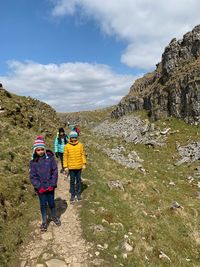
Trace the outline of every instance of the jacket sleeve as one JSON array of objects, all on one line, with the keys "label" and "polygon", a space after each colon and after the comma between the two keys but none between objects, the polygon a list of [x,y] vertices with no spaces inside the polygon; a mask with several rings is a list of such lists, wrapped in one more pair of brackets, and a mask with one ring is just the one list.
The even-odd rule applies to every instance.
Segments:
[{"label": "jacket sleeve", "polygon": [[51,165],[51,179],[50,186],[55,187],[57,187],[58,173],[58,169],[57,164],[54,158],[52,158]]},{"label": "jacket sleeve", "polygon": [[66,144],[64,148],[63,159],[63,164],[64,168],[68,168],[68,151],[67,146]]},{"label": "jacket sleeve", "polygon": [[30,165],[29,172],[29,176],[31,183],[35,189],[39,190],[41,185],[41,182],[37,174],[36,169],[33,162],[31,160]]},{"label": "jacket sleeve", "polygon": [[84,164],[86,164],[86,158],[84,148],[82,144],[81,146],[81,152],[83,163]]},{"label": "jacket sleeve", "polygon": [[56,136],[54,143],[54,152],[57,153],[58,151],[58,138]]}]

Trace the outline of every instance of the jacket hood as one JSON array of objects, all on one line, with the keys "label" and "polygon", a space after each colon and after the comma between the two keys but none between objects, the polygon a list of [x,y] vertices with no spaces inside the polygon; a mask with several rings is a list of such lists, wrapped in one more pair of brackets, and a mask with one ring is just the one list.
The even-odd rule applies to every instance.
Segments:
[{"label": "jacket hood", "polygon": [[69,138],[68,143],[72,145],[76,145],[80,142],[78,140],[75,142],[71,142]]},{"label": "jacket hood", "polygon": [[48,157],[49,158],[54,156],[54,153],[50,150],[46,150],[46,154]]},{"label": "jacket hood", "polygon": [[[44,156],[44,157],[48,158],[52,158],[54,155],[54,153],[50,150],[46,150]],[[39,157],[37,157],[38,156],[34,153],[32,156],[32,160],[36,160],[38,158],[39,159]]]}]

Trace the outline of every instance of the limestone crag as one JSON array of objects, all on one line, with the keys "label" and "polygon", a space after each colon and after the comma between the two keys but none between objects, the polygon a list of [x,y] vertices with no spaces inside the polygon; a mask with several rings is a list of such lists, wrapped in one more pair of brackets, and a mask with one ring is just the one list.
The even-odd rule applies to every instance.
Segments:
[{"label": "limestone crag", "polygon": [[112,112],[113,117],[117,118],[133,111],[144,109],[149,111],[149,115],[152,120],[173,116],[180,119],[184,119],[188,123],[199,125],[200,121],[200,25],[197,25],[192,31],[185,34],[182,40],[173,39],[166,48],[162,56],[162,61],[157,65],[156,70],[148,74],[137,80],[130,89],[129,94],[121,100],[121,101]]},{"label": "limestone crag", "polygon": [[200,25],[197,25],[192,31],[187,33],[184,35],[182,40],[178,40],[178,42],[175,37],[166,48],[164,53],[162,57],[162,70],[164,75],[169,77],[170,78],[171,73],[172,73],[183,64],[184,64],[193,60],[197,60],[200,55]]}]

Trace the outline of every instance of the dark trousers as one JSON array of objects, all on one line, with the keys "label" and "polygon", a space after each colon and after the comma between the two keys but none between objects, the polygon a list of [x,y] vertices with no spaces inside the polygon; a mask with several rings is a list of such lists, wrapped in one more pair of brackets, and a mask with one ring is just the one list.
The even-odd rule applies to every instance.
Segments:
[{"label": "dark trousers", "polygon": [[40,204],[40,208],[42,217],[42,221],[46,223],[47,221],[47,203],[50,209],[52,218],[53,217],[56,217],[56,212],[54,196],[54,189],[53,191],[42,193],[44,194],[40,194],[38,193]]},{"label": "dark trousers", "polygon": [[72,196],[79,195],[81,195],[81,169],[79,170],[69,170],[70,178],[70,192]]},{"label": "dark trousers", "polygon": [[62,170],[64,170],[63,163],[63,153],[59,152],[58,153],[59,157],[61,161]]}]

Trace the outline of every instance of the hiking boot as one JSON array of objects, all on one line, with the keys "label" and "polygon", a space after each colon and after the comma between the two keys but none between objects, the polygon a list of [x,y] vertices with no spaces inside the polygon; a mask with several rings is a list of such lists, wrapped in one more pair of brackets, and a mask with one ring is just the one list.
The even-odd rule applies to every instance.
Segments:
[{"label": "hiking boot", "polygon": [[81,195],[77,195],[77,199],[78,201],[82,200],[82,199]]},{"label": "hiking boot", "polygon": [[47,223],[43,222],[40,227],[40,228],[42,232],[46,232],[47,230]]},{"label": "hiking boot", "polygon": [[75,200],[75,196],[72,195],[70,199],[70,203],[73,203]]},{"label": "hiking boot", "polygon": [[64,174],[64,181],[67,181],[68,179],[68,175]]},{"label": "hiking boot", "polygon": [[57,217],[53,217],[52,220],[57,226],[61,226],[61,222],[59,218]]}]

